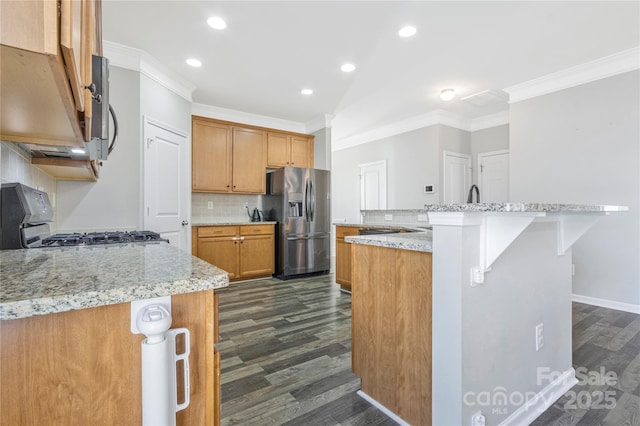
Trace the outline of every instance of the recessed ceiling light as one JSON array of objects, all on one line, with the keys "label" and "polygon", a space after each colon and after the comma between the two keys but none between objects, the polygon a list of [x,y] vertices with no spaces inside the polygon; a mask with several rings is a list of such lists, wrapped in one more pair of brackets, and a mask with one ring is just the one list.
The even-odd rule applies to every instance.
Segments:
[{"label": "recessed ceiling light", "polygon": [[86,153],[85,149],[79,148],[72,148],[71,151],[72,153],[79,154],[84,154]]},{"label": "recessed ceiling light", "polygon": [[202,66],[202,62],[199,60],[194,58],[190,58],[186,60],[186,62],[187,64],[193,67],[200,67]]},{"label": "recessed ceiling light", "polygon": [[311,89],[302,89],[301,92],[301,94],[306,95],[311,95],[313,94],[313,90]]},{"label": "recessed ceiling light", "polygon": [[399,30],[398,35],[401,37],[410,37],[416,34],[417,31],[415,27],[411,26],[405,26]]},{"label": "recessed ceiling light", "polygon": [[226,23],[223,19],[219,17],[213,16],[208,19],[207,22],[209,26],[215,29],[221,30],[226,28],[227,24]]},{"label": "recessed ceiling light", "polygon": [[443,89],[440,94],[440,98],[445,101],[447,101],[452,100],[455,96],[455,90],[452,88],[445,88],[447,89]]},{"label": "recessed ceiling light", "polygon": [[355,66],[355,65],[350,63],[346,63],[341,66],[341,70],[346,73],[348,73],[354,71],[356,67]]}]

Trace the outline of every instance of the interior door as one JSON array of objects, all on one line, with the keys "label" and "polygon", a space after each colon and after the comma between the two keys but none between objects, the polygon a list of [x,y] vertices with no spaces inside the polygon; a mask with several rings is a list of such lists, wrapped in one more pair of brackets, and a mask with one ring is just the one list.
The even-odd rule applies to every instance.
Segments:
[{"label": "interior door", "polygon": [[144,228],[159,233],[173,245],[190,253],[191,247],[189,239],[191,234],[189,222],[190,214],[190,194],[189,145],[186,133],[180,131],[145,117],[144,122]]},{"label": "interior door", "polygon": [[482,202],[507,202],[509,199],[509,151],[496,151],[480,154],[478,156],[478,179]]},{"label": "interior door", "polygon": [[387,208],[387,188],[386,165],[386,160],[377,162],[364,164],[359,166],[360,170],[360,181],[361,185],[360,194],[360,198],[361,210],[378,210]]},{"label": "interior door", "polygon": [[444,203],[466,203],[468,191],[471,184],[471,158],[469,155],[451,152],[444,152],[443,183]]}]

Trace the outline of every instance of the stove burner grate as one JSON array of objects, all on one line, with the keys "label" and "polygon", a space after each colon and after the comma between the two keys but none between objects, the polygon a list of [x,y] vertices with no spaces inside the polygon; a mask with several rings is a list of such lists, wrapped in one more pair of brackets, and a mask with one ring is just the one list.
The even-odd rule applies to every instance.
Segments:
[{"label": "stove burner grate", "polygon": [[99,232],[63,234],[58,234],[50,236],[42,240],[42,247],[69,246],[98,245],[153,241],[166,241],[157,233],[149,231],[130,231],[126,232],[114,231],[112,232]]}]

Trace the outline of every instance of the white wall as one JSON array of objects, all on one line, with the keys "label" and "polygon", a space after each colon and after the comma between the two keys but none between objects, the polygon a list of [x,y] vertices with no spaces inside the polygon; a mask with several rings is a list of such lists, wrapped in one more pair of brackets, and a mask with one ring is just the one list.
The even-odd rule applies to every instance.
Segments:
[{"label": "white wall", "polygon": [[143,195],[142,180],[142,117],[145,115],[165,123],[190,135],[191,131],[190,102],[167,89],[155,81],[138,72],[116,67],[110,67],[110,101],[118,115],[119,125],[119,139],[116,147],[104,164],[98,182],[58,181],[58,232],[101,230],[125,230],[140,229],[142,225]]},{"label": "white wall", "polygon": [[[442,202],[442,167],[444,150],[470,154],[470,132],[442,125],[432,126],[333,152],[332,160],[333,220],[345,219],[349,223],[360,223],[360,194],[359,165],[382,160],[387,160],[387,209],[421,209],[426,204]],[[432,194],[424,194],[424,185],[436,185],[436,192]]]},{"label": "white wall", "polygon": [[629,212],[613,214],[603,218],[576,243],[573,250],[576,273],[573,282],[573,294],[635,305],[640,310],[640,90],[640,71],[634,71],[513,104],[510,111],[510,200],[598,204],[617,204],[629,206]]},{"label": "white wall", "polygon": [[58,232],[75,232],[97,230],[128,230],[137,229],[139,224],[140,182],[140,110],[139,106],[140,80],[138,72],[115,67],[110,67],[110,102],[118,116],[119,126],[119,136],[117,145],[108,160],[104,161],[98,182],[58,181]]},{"label": "white wall", "polygon": [[314,142],[314,168],[326,170],[331,170],[331,128],[324,128],[312,133],[315,137]]}]

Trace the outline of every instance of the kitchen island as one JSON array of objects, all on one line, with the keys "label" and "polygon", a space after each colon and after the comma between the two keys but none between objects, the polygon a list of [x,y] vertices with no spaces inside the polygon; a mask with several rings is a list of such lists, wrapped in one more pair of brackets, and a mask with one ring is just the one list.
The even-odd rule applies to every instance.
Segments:
[{"label": "kitchen island", "polygon": [[228,286],[227,273],[164,242],[139,243],[0,251],[0,372],[2,379],[0,391],[0,424],[67,424],[71,425],[100,424],[141,424],[141,345],[144,335],[131,333],[131,302],[171,295],[172,328],[184,327],[190,330],[190,406],[177,413],[177,424],[215,424],[219,416],[219,355],[213,350],[217,337],[217,297],[213,290]]},{"label": "kitchen island", "polygon": [[488,425],[527,425],[576,383],[571,347],[571,293],[572,271],[571,246],[597,221],[610,212],[626,211],[625,207],[552,204],[497,203],[424,206],[434,233],[350,237],[353,262],[353,371],[362,377],[362,395],[381,405],[409,424],[429,424],[438,425],[471,424],[473,416],[481,415]]}]

